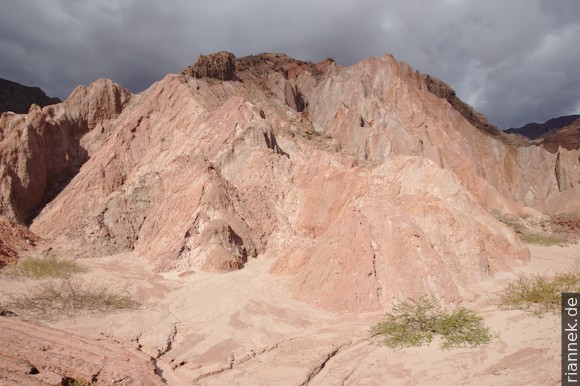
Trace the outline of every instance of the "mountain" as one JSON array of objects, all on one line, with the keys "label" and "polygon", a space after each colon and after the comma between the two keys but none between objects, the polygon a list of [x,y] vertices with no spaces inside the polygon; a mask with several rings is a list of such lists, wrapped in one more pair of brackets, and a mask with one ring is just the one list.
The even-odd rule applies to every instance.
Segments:
[{"label": "mountain", "polygon": [[[554,153],[504,134],[456,96],[451,88],[387,54],[343,68],[330,59],[314,64],[271,52],[237,59],[232,53],[223,52],[204,56],[178,74],[169,74],[141,93],[133,94],[107,78],[76,88],[65,102],[43,107],[34,104],[25,115],[5,112],[0,115],[0,251],[0,264],[10,264],[19,256],[51,256],[81,259],[88,272],[63,281],[74,289],[101,283],[137,298],[140,309],[103,314],[83,313],[40,323],[14,314],[9,302],[0,304],[2,379],[9,383],[64,384],[74,382],[145,384],[384,384],[387,378],[397,384],[422,383],[444,380],[446,384],[493,384],[501,371],[507,383],[557,383],[559,344],[553,333],[557,317],[527,318],[515,311],[497,311],[494,298],[507,281],[523,272],[560,272],[573,264],[578,247],[528,248],[513,230],[496,219],[512,215],[541,228],[548,217],[562,229],[578,230],[578,216],[555,216],[580,210],[580,150],[560,147]],[[430,294],[446,302],[467,301],[484,313],[493,331],[503,332],[494,343],[471,349],[440,351],[437,346],[398,351],[395,358],[368,331],[397,300]],[[31,292],[46,282],[2,278],[0,289],[7,299]]]},{"label": "mountain", "polygon": [[33,103],[42,107],[62,102],[59,98],[54,98],[48,97],[39,87],[28,87],[15,82],[0,78],[0,113],[10,111],[20,114],[23,114],[28,112]]},{"label": "mountain", "polygon": [[541,136],[537,139],[541,140],[541,145],[547,150],[552,153],[556,153],[560,147],[570,150],[580,148],[580,116],[572,116],[569,118],[577,117],[574,121],[572,119],[570,123],[556,129],[552,130]]},{"label": "mountain", "polygon": [[514,134],[520,138],[523,136],[529,138],[535,145],[539,145],[551,153],[557,153],[560,148],[571,150],[580,149],[580,115],[571,115],[551,119],[542,124],[534,123],[527,124],[520,128],[507,130],[506,132]]},{"label": "mountain", "polygon": [[471,284],[529,258],[529,252],[512,231],[497,221],[489,212],[524,213],[529,207],[542,213],[580,208],[578,151],[561,150],[557,155],[532,147],[518,147],[497,139],[493,129],[479,130],[455,105],[433,92],[431,83],[408,65],[389,56],[372,58],[350,67],[339,67],[332,59],[316,64],[296,60],[282,54],[264,54],[237,59],[229,52],[205,57],[181,74],[167,76],[136,96],[105,78],[73,92],[65,103],[33,109],[26,115],[3,114],[0,120],[2,159],[0,195],[0,211],[5,217],[31,225],[29,229],[49,242],[50,249],[69,256],[103,256],[129,250],[153,263],[158,270],[226,272],[243,268],[250,258],[275,258],[271,273],[289,277],[295,297],[331,310],[377,310],[391,303],[393,298],[427,293],[453,296],[470,292]]},{"label": "mountain", "polygon": [[544,123],[529,123],[519,128],[511,128],[505,131],[506,133],[519,134],[524,136],[532,140],[547,136],[552,132],[570,125],[579,119],[580,119],[580,115],[570,115],[550,119]]}]

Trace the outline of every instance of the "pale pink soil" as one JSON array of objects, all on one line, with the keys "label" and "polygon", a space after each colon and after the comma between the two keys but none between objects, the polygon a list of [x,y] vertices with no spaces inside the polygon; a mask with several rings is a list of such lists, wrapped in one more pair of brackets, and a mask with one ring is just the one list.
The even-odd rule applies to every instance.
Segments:
[{"label": "pale pink soil", "polygon": [[[267,273],[274,259],[252,260],[245,269],[225,274],[199,273],[175,273],[157,274],[139,258],[127,253],[85,262],[91,268],[86,277],[120,286],[137,296],[143,305],[141,310],[101,316],[87,315],[74,320],[64,319],[36,327],[36,331],[47,333],[34,339],[62,338],[60,356],[70,355],[71,359],[90,367],[90,362],[104,363],[95,354],[102,355],[103,346],[113,353],[108,363],[119,373],[123,368],[118,359],[126,356],[126,369],[131,375],[139,365],[150,375],[154,362],[168,384],[175,385],[379,385],[559,385],[560,359],[560,316],[551,314],[538,318],[520,311],[499,310],[495,305],[497,292],[520,273],[554,273],[578,268],[579,244],[566,247],[530,247],[532,255],[531,263],[510,273],[501,273],[476,285],[476,297],[466,305],[481,313],[490,327],[500,336],[491,343],[475,348],[441,350],[437,341],[427,347],[411,348],[396,351],[379,345],[377,339],[369,338],[368,327],[381,320],[382,313],[334,314],[292,299],[286,285],[286,279]],[[23,384],[28,384],[25,359],[39,367],[39,358],[47,363],[54,359],[37,351],[25,352],[15,350],[20,361],[16,369],[11,355],[5,344],[0,355],[1,363],[12,362],[12,378],[1,378],[10,384],[20,374]],[[27,326],[16,318],[0,318],[2,342],[14,342],[5,336]],[[22,290],[34,282],[17,283],[3,278],[0,285],[3,294]],[[134,384],[151,384],[143,379]],[[34,347],[26,342],[22,347]],[[50,327],[69,332],[65,334]]]}]

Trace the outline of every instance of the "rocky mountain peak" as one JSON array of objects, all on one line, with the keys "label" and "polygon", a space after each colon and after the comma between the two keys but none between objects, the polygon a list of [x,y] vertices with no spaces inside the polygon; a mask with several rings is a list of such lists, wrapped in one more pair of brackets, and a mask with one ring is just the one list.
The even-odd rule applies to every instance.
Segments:
[{"label": "rocky mountain peak", "polygon": [[247,72],[261,78],[271,72],[281,73],[285,79],[291,79],[295,78],[301,73],[306,71],[316,76],[321,74],[326,67],[335,63],[332,58],[327,59],[319,64],[315,64],[308,62],[295,59],[285,54],[279,53],[261,53],[261,54],[242,57],[237,60],[237,67],[240,72]]},{"label": "rocky mountain peak", "polygon": [[235,80],[236,62],[236,58],[234,54],[225,51],[221,51],[210,55],[201,55],[197,61],[197,62],[183,70],[181,73],[195,78],[212,78],[224,81]]}]

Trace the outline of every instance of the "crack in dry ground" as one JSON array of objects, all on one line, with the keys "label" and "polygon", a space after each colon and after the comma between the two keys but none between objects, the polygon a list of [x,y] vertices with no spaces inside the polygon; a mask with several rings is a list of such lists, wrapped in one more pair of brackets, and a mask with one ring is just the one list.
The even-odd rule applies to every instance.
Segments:
[{"label": "crack in dry ground", "polygon": [[174,342],[178,332],[177,326],[177,322],[173,324],[172,330],[167,337],[165,347],[158,349],[158,354],[156,358],[158,359],[165,355],[170,351],[172,350]]},{"label": "crack in dry ground", "polygon": [[338,346],[330,352],[326,354],[323,358],[316,366],[312,368],[306,380],[299,385],[301,386],[305,386],[309,384],[320,372],[332,358],[334,358],[344,347],[349,346],[353,344],[352,339],[348,342]]},{"label": "crack in dry ground", "polygon": [[278,342],[272,345],[267,346],[258,352],[253,350],[243,358],[237,361],[235,360],[235,356],[233,353],[229,356],[228,363],[225,367],[221,367],[215,370],[204,373],[198,376],[193,380],[193,384],[195,384],[201,380],[205,379],[235,368],[235,367],[258,357],[262,355],[270,352],[276,349],[281,345],[292,341],[298,339],[298,337],[294,337],[289,339]]}]

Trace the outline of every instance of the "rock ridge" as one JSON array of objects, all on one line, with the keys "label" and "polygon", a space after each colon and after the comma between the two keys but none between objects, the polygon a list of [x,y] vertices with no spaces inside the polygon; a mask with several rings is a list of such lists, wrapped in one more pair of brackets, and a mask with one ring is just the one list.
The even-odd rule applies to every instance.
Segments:
[{"label": "rock ridge", "polygon": [[181,72],[182,74],[196,78],[211,78],[223,81],[230,81],[236,79],[235,73],[236,69],[236,58],[234,54],[225,51],[221,51],[210,55],[200,55],[196,63],[188,67]]}]

